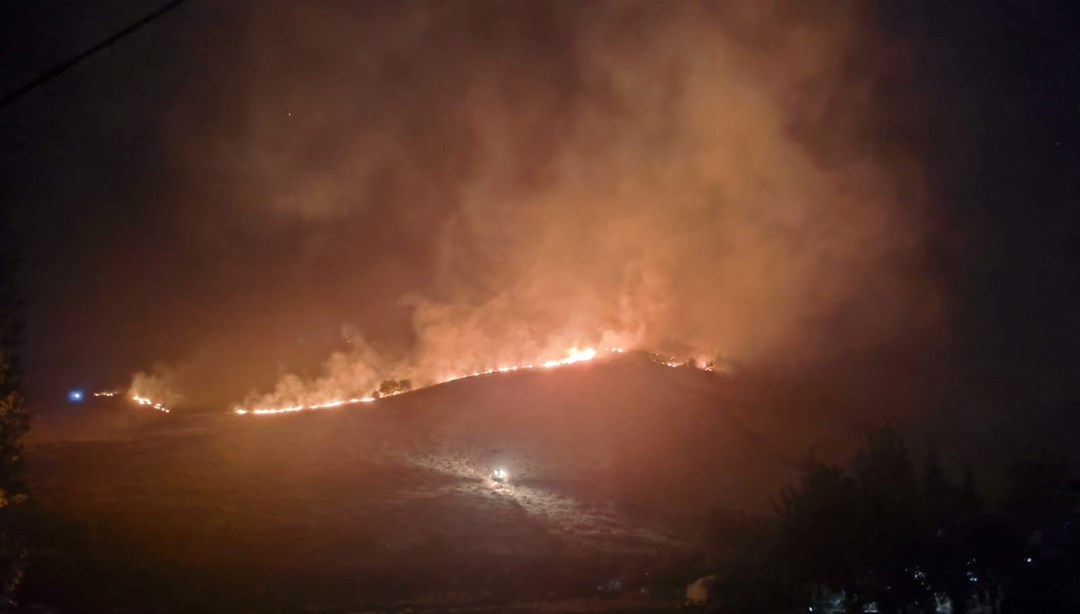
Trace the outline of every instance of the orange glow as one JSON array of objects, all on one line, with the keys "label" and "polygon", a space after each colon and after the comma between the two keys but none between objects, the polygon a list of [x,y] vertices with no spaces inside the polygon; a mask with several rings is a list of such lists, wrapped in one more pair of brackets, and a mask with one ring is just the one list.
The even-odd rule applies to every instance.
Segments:
[{"label": "orange glow", "polygon": [[[416,388],[417,390],[435,385],[469,378],[502,373],[542,369],[548,370],[591,361],[599,357],[622,354],[628,351],[621,347],[600,348],[573,346],[561,358],[544,360],[515,365],[505,365],[482,371],[476,371],[454,374],[439,379],[433,384]],[[271,415],[330,409],[361,404],[374,403],[377,399],[402,394],[408,390],[397,390],[376,395],[336,399],[314,403],[306,403],[300,402],[290,405],[255,407],[235,406],[232,411],[238,415]],[[141,406],[146,406],[165,413],[171,413],[170,409],[160,402],[148,397],[133,393],[127,394],[117,391],[93,392],[94,397],[113,397],[122,396]],[[701,358],[694,359],[687,363],[674,358],[650,354],[650,358],[659,364],[670,367],[678,367],[686,365],[705,371],[714,371],[713,363]]]},{"label": "orange glow", "polygon": [[597,354],[596,350],[592,348],[580,349],[576,348],[572,348],[567,356],[560,360],[547,361],[541,364],[545,368],[549,368],[568,365],[576,363],[589,361],[595,358]]},{"label": "orange glow", "polygon": [[[124,397],[139,405],[147,406],[164,413],[170,413],[170,409],[163,404],[147,397],[136,394],[131,394]],[[103,391],[92,393],[95,398],[111,398],[123,395],[118,391]]]},{"label": "orange glow", "polygon": [[[590,361],[600,355],[597,349],[589,347],[581,348],[575,346],[569,349],[566,355],[561,358],[518,365],[510,365],[502,366],[483,371],[476,371],[454,375],[442,379],[439,383],[444,383],[472,377],[540,368],[549,369]],[[235,407],[232,411],[238,415],[270,415],[331,408],[374,402],[375,398],[371,396],[335,400],[313,404],[299,404],[286,406],[257,408]],[[610,348],[603,351],[610,354],[623,352],[623,348]],[[382,396],[394,396],[402,393],[397,391]]]},{"label": "orange glow", "polygon": [[234,413],[241,415],[268,415],[299,412],[300,411],[325,409],[357,404],[374,402],[376,398],[369,396],[364,396],[307,405],[299,405],[271,408],[265,408],[249,409],[240,407],[234,408]]},{"label": "orange glow", "polygon": [[159,411],[166,413],[170,413],[170,410],[160,403],[148,398],[137,395],[132,395],[132,400],[141,405],[149,406]]}]

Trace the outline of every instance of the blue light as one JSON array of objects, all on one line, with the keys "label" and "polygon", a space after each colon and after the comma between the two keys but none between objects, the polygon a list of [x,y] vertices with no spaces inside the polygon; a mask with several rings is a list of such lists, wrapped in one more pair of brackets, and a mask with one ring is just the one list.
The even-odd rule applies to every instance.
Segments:
[{"label": "blue light", "polygon": [[83,392],[80,390],[73,390],[68,393],[68,398],[70,402],[77,403],[81,402],[83,399]]}]

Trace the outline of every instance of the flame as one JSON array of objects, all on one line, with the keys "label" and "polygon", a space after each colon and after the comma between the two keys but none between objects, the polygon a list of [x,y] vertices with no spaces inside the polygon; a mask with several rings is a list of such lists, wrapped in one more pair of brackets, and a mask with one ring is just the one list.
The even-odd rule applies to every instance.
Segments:
[{"label": "flame", "polygon": [[596,350],[592,348],[580,349],[576,348],[572,348],[567,356],[560,360],[547,361],[541,364],[545,368],[552,368],[576,363],[589,361],[595,358],[597,354]]},{"label": "flame", "polygon": [[[164,413],[171,413],[171,410],[163,404],[152,399],[136,394],[123,395],[128,399],[137,404],[143,406],[147,406]],[[94,392],[93,396],[97,398],[109,398],[121,396],[120,391],[101,391],[99,392]]]},{"label": "flame", "polygon": [[[476,371],[451,375],[439,380],[438,383],[443,383],[498,373],[504,373],[541,368],[550,369],[593,360],[600,354],[596,348],[588,347],[584,348],[572,347],[563,358],[518,365],[506,365],[482,371]],[[376,399],[372,396],[335,400],[314,404],[299,404],[287,406],[254,408],[237,407],[232,411],[238,415],[271,415],[332,408],[363,403],[373,403]],[[623,348],[612,348],[604,350],[609,353],[623,353]],[[401,394],[400,390],[383,395],[381,398]]]},{"label": "flame", "polygon": [[166,413],[170,413],[170,410],[160,403],[139,395],[132,395],[130,399],[141,405],[149,406],[159,411]]},{"label": "flame", "polygon": [[[265,408],[249,409],[240,407],[234,408],[234,413],[241,415],[268,415],[297,412],[308,410],[315,410],[339,407],[349,405],[374,402],[375,398],[371,396],[365,396],[331,401],[322,403],[306,405],[299,405],[271,408]],[[393,396],[391,393],[385,396]]]},{"label": "flame", "polygon": [[[514,365],[505,365],[483,371],[475,371],[450,375],[438,380],[437,384],[493,374],[542,369],[553,369],[591,361],[602,355],[622,354],[627,351],[621,347],[612,347],[599,350],[593,347],[575,347],[570,348],[565,355],[561,358]],[[309,411],[372,403],[381,398],[403,394],[405,390],[396,390],[377,397],[372,395],[331,400],[317,403],[303,403],[274,407],[234,407],[233,412],[238,415],[271,415]],[[141,406],[147,406],[165,413],[171,413],[170,409],[160,402],[134,393],[126,395],[118,391],[93,392],[94,397],[111,397],[122,396]],[[650,354],[652,360],[662,365],[674,368],[689,365],[705,371],[714,371],[713,363],[703,358],[692,359],[689,363],[680,361],[673,357],[661,356]]]}]

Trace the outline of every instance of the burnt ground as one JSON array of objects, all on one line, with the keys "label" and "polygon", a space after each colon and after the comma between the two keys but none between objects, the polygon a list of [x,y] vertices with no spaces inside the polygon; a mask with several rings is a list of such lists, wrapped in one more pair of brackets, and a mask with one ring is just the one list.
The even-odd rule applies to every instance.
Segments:
[{"label": "burnt ground", "polygon": [[[702,518],[712,508],[762,509],[811,443],[823,446],[811,423],[748,399],[759,397],[725,375],[658,365],[638,356],[547,371],[481,376],[386,399],[370,405],[279,416],[161,414],[120,405],[88,407],[76,420],[39,427],[28,451],[38,505],[44,510],[40,542],[56,542],[38,556],[38,583],[56,575],[58,585],[28,589],[74,600],[88,584],[116,582],[92,604],[79,595],[84,611],[187,611],[202,602],[222,611],[283,611],[442,610],[455,606],[507,610],[512,604],[530,611],[665,609],[694,567],[696,535]],[[64,550],[77,550],[112,580],[72,571]],[[494,467],[504,467],[512,477],[506,486],[487,479]],[[610,589],[620,597],[594,598]],[[125,585],[146,584],[143,594]]]}]

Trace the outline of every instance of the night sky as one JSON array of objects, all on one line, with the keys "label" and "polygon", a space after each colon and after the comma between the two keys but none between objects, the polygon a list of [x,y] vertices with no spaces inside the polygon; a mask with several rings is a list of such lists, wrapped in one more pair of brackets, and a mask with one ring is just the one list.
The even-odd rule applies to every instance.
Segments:
[{"label": "night sky", "polygon": [[[126,387],[136,371],[171,373],[191,406],[218,407],[274,385],[283,372],[314,372],[326,357],[362,339],[368,351],[421,365],[453,351],[482,354],[511,342],[542,348],[564,329],[594,333],[613,322],[648,346],[674,341],[723,353],[739,364],[789,371],[817,386],[842,388],[850,412],[886,398],[969,433],[987,429],[1062,438],[1080,422],[1080,207],[1080,21],[1073,3],[1030,1],[755,3],[316,3],[192,1],[0,111],[0,202],[13,224],[27,306],[25,361],[30,398],[42,408],[62,404],[69,389]],[[5,92],[143,16],[152,2],[4,2],[1,89]]]}]

